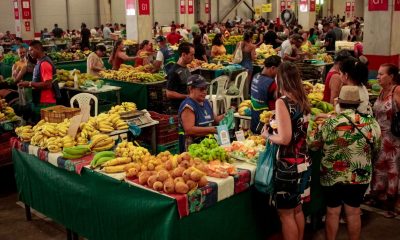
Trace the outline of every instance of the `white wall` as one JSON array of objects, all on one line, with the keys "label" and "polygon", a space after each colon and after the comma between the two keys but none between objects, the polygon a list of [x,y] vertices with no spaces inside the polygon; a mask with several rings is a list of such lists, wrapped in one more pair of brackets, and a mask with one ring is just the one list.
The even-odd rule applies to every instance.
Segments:
[{"label": "white wall", "polygon": [[0,32],[6,33],[5,32],[8,30],[12,33],[16,34],[15,33],[15,22],[13,8],[13,4],[11,0],[1,0],[0,3]]},{"label": "white wall", "polygon": [[72,29],[80,29],[81,23],[85,22],[88,28],[90,29],[97,25],[97,0],[69,0],[69,28]]},{"label": "white wall", "polygon": [[170,25],[171,21],[173,21],[177,22],[177,16],[179,9],[178,4],[176,0],[154,0],[152,1],[152,5],[154,16],[154,21],[156,21],[161,25]]},{"label": "white wall", "polygon": [[111,0],[111,19],[112,23],[125,23],[126,21],[125,0]]},{"label": "white wall", "polygon": [[32,12],[35,32],[39,32],[47,27],[50,32],[54,28],[54,24],[57,23],[62,29],[66,29],[67,27],[66,0],[32,0],[33,10]]}]

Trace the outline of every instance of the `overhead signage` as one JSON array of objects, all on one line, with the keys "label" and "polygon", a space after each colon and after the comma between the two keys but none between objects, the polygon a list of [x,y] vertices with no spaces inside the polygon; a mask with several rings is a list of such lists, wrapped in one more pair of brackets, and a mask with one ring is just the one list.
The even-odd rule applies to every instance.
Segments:
[{"label": "overhead signage", "polygon": [[387,11],[388,9],[388,0],[368,0],[368,10],[371,11]]}]

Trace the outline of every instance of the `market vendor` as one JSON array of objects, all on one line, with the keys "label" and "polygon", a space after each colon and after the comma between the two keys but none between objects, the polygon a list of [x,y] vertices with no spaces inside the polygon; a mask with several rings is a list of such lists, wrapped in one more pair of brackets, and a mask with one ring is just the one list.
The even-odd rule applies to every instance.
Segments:
[{"label": "market vendor", "polygon": [[187,43],[186,42],[179,45],[178,52],[180,57],[177,63],[173,65],[167,76],[167,86],[166,95],[171,104],[171,112],[177,112],[182,101],[186,98],[188,93],[187,90],[187,85],[188,79],[190,75],[190,72],[187,66],[194,58],[194,54],[195,52],[193,44]]},{"label": "market vendor", "polygon": [[174,52],[167,44],[166,38],[163,36],[159,36],[155,39],[159,46],[159,51],[157,52],[156,59],[153,64],[154,66],[154,71],[157,72],[161,70],[162,68],[168,75],[169,69],[173,66],[174,60]]},{"label": "market vendor", "polygon": [[301,54],[299,54],[301,45],[303,44],[303,38],[298,34],[293,34],[290,38],[284,41],[281,46],[280,55],[283,61],[297,61],[301,59]]},{"label": "market vendor", "polygon": [[100,45],[100,44],[96,46],[96,51],[91,53],[88,57],[87,60],[87,73],[96,76],[100,76],[100,71],[105,70],[104,63],[102,59],[102,57],[104,57],[106,53],[106,48],[104,45]]},{"label": "market vendor", "polygon": [[281,63],[281,59],[279,56],[273,55],[264,60],[264,67],[261,73],[256,74],[252,80],[251,89],[251,103],[252,107],[251,118],[251,131],[256,134],[261,134],[262,126],[259,127],[260,119],[260,114],[265,110],[274,110],[275,108],[276,91],[277,87],[275,80],[278,68]]},{"label": "market vendor", "polygon": [[108,62],[112,65],[112,69],[115,70],[119,70],[120,66],[126,61],[134,61],[136,57],[129,57],[124,51],[125,45],[124,47],[123,40],[119,40],[115,42],[113,50],[109,58]]},{"label": "market vendor", "polygon": [[209,83],[200,75],[196,74],[189,77],[187,83],[189,95],[180,105],[178,113],[180,129],[180,148],[181,152],[187,151],[190,144],[194,143],[198,143],[203,139],[210,134],[217,133],[216,127],[212,125],[217,124],[223,119],[224,115],[214,116],[214,114],[210,102],[206,98]]},{"label": "market vendor", "polygon": [[21,46],[20,47],[17,51],[19,58],[20,59],[16,62],[14,64],[12,67],[12,78],[13,78],[15,83],[17,83],[22,80],[24,76],[27,71],[28,65],[27,53],[27,49],[25,47]]},{"label": "market vendor", "polygon": [[139,51],[137,52],[137,56],[135,62],[135,66],[140,66],[150,64],[152,63],[153,55],[153,47],[152,43],[148,40],[143,40],[139,47]]},{"label": "market vendor", "polygon": [[30,43],[29,52],[32,58],[37,60],[33,73],[33,77],[32,81],[24,81],[19,83],[18,86],[26,88],[33,88],[32,95],[33,106],[32,108],[33,112],[32,121],[35,122],[40,120],[40,109],[45,108],[52,106],[56,104],[56,100],[61,98],[57,83],[56,85],[52,84],[53,75],[56,73],[56,69],[50,58],[45,54],[41,41],[35,40]]}]

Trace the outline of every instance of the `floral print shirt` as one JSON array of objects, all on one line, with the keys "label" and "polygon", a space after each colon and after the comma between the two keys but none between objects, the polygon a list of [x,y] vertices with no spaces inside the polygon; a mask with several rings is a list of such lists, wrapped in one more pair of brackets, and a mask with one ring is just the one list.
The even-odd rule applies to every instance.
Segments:
[{"label": "floral print shirt", "polygon": [[353,126],[345,116],[349,118],[373,144],[374,151],[379,149],[381,132],[379,125],[372,115],[361,115],[352,110],[347,109],[341,113],[328,119],[319,125],[314,124],[311,120],[308,129],[307,142],[312,150],[317,150],[322,148],[323,152],[320,168],[320,182],[322,186],[332,186],[337,183],[350,184],[369,184],[372,175],[371,152],[371,148],[363,135],[356,129]]}]

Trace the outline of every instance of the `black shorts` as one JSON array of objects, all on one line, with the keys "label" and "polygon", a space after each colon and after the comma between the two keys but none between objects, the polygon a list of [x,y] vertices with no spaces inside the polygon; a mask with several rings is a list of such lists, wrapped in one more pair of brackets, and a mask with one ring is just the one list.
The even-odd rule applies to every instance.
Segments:
[{"label": "black shorts", "polygon": [[326,202],[328,207],[333,208],[341,206],[343,204],[356,208],[358,208],[362,202],[366,191],[368,187],[368,184],[337,184],[327,187],[323,187],[323,194],[324,192]]},{"label": "black shorts", "polygon": [[279,209],[291,209],[295,208],[299,205],[301,204],[301,196],[299,193],[279,192],[274,194],[274,203],[276,208]]}]

